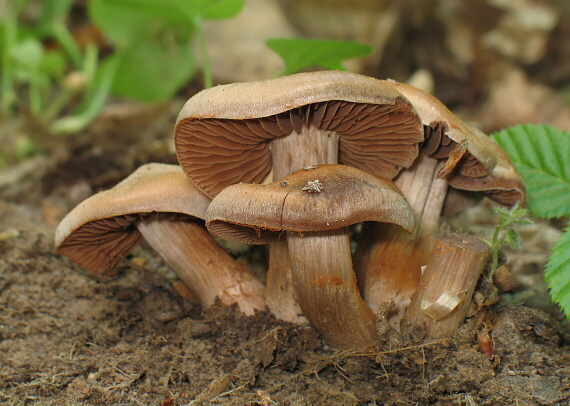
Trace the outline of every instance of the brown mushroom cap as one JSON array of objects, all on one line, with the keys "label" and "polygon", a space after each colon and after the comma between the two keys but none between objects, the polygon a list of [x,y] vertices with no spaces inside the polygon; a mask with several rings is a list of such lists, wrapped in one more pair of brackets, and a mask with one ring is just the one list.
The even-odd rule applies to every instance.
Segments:
[{"label": "brown mushroom cap", "polygon": [[406,200],[394,184],[390,181],[376,177],[356,168],[342,165],[320,165],[299,170],[286,177],[267,185],[253,184],[237,184],[227,187],[214,198],[207,211],[206,216],[208,230],[214,235],[224,239],[238,241],[251,244],[264,244],[277,240],[284,230],[300,232],[333,230],[364,221],[374,221],[398,224],[410,233],[414,227],[414,217]]},{"label": "brown mushroom cap", "polygon": [[197,190],[188,180],[181,168],[175,165],[152,163],[142,166],[113,188],[92,196],[77,206],[64,218],[56,229],[55,244],[58,251],[85,269],[100,275],[110,275],[121,259],[140,242],[142,237],[135,224],[142,219],[158,213],[172,213],[172,215],[203,219],[210,200]]},{"label": "brown mushroom cap", "polygon": [[454,114],[442,103],[432,95],[406,84],[391,82],[396,90],[402,93],[413,105],[421,119],[427,133],[426,139],[421,152],[434,158],[447,161],[444,170],[440,172],[452,187],[463,190],[485,192],[490,198],[503,204],[513,205],[518,201],[524,201],[525,197],[524,183],[507,154],[495,141],[479,130],[466,124]]},{"label": "brown mushroom cap", "polygon": [[272,167],[270,140],[285,136],[311,126],[323,131],[324,135],[332,132],[340,135],[338,162],[360,168],[375,175],[391,179],[404,167],[411,165],[418,153],[419,143],[423,141],[423,131],[414,109],[406,99],[389,83],[353,73],[332,71],[302,73],[258,82],[223,85],[201,91],[187,102],[178,116],[175,129],[175,142],[179,162],[195,185],[209,196],[215,196],[228,185],[243,182],[261,183],[269,174]]}]

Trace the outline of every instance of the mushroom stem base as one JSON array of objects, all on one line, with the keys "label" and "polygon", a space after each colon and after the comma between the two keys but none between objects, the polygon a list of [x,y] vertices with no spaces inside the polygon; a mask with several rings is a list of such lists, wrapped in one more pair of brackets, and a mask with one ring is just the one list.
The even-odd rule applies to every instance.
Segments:
[{"label": "mushroom stem base", "polygon": [[302,311],[298,304],[293,296],[293,292],[287,244],[286,238],[269,245],[269,267],[267,276],[266,300],[270,310],[277,318],[297,324],[304,324],[308,321],[301,315]]},{"label": "mushroom stem base", "polygon": [[337,348],[349,350],[362,350],[379,345],[379,338],[375,324],[376,318],[362,299],[358,290],[352,265],[348,228],[319,232],[305,232],[301,234],[289,231],[287,237],[292,273],[293,288],[299,304],[308,320],[323,336],[330,345]]},{"label": "mushroom stem base", "polygon": [[490,251],[487,246],[473,236],[462,234],[453,234],[446,237],[439,238],[435,243],[433,254],[422,275],[419,287],[414,295],[408,308],[404,319],[406,324],[423,327],[431,338],[450,337],[464,321],[478,280],[484,267]]},{"label": "mushroom stem base", "polygon": [[255,309],[262,309],[266,306],[263,297],[263,285],[251,274],[240,265],[220,246],[216,242],[203,226],[195,222],[185,221],[173,221],[158,217],[140,222],[137,227],[149,245],[163,257],[165,261],[191,290],[198,296],[202,305],[207,306],[213,305],[217,296],[225,306],[237,303],[241,311],[247,314],[253,314]]}]

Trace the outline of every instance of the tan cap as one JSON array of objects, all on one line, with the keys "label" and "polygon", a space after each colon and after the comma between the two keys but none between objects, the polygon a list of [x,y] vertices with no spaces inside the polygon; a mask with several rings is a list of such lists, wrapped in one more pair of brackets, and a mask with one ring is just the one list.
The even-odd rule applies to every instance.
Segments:
[{"label": "tan cap", "polygon": [[333,230],[364,221],[374,221],[398,224],[410,233],[414,227],[414,217],[405,198],[396,186],[390,181],[376,177],[356,168],[343,165],[320,165],[299,170],[268,185],[252,184],[238,184],[229,186],[214,198],[207,211],[206,216],[208,230],[217,237],[252,244],[264,244],[277,240],[283,231],[295,231],[300,232]]},{"label": "tan cap", "polygon": [[175,215],[203,219],[210,200],[201,193],[191,184],[179,166],[155,163],[151,163],[142,166],[114,187],[90,197],[73,209],[58,225],[55,236],[55,245],[58,251],[85,269],[95,274],[102,275],[111,274],[119,261],[141,241],[141,235],[135,226],[141,219],[161,213],[171,213]]},{"label": "tan cap", "polygon": [[[348,72],[332,71],[302,73],[258,82],[223,85],[201,91],[187,102],[178,116],[175,128],[175,142],[179,162],[195,185],[212,198],[228,185],[238,183],[261,183],[269,174],[272,168],[271,141],[309,127],[318,129],[324,138],[331,133],[339,134],[338,163],[354,166],[376,175],[391,179],[403,168],[410,166],[417,156],[423,137],[423,129],[413,107],[390,83],[373,78]],[[317,164],[326,162],[311,162]]]}]

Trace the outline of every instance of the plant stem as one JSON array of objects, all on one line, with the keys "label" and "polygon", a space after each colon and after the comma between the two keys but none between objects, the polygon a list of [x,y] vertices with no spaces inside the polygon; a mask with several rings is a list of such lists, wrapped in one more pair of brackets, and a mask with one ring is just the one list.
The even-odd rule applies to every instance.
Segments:
[{"label": "plant stem", "polygon": [[60,92],[55,98],[40,114],[42,121],[47,123],[51,122],[68,103],[75,92],[67,87],[65,85],[60,91]]},{"label": "plant stem", "polygon": [[499,234],[503,227],[499,224],[495,229],[492,239],[491,246],[491,256],[492,260],[489,272],[487,276],[488,280],[492,281],[493,275],[498,267],[498,262],[500,247]]},{"label": "plant stem", "polygon": [[61,46],[66,52],[69,56],[77,69],[83,69],[83,58],[81,50],[73,37],[67,28],[63,23],[56,23],[52,28],[53,34],[56,39]]},{"label": "plant stem", "polygon": [[202,27],[202,21],[200,17],[196,16],[194,19],[195,28],[196,30],[196,35],[200,50],[202,63],[203,83],[204,88],[209,88],[213,86],[213,82],[211,66],[204,34]]},{"label": "plant stem", "polygon": [[73,88],[66,85],[62,87],[61,91],[57,96],[54,101],[47,106],[42,116],[42,120],[47,123],[52,122],[58,115],[64,107],[68,104],[72,97],[80,92],[83,92],[83,100],[92,100],[93,96],[98,90],[99,87],[94,84],[95,76],[98,64],[98,50],[97,46],[93,44],[89,44],[85,51],[81,73],[82,74],[85,86],[78,88]]},{"label": "plant stem", "polygon": [[[120,55],[115,55],[106,60],[106,62],[101,68],[99,72],[99,77],[91,83],[90,87],[94,92],[89,99],[88,103],[82,111],[75,115],[63,118],[57,121],[52,125],[51,130],[56,133],[65,134],[76,132],[84,128],[98,115],[104,104],[110,91],[118,68],[120,64]],[[89,96],[91,92],[87,92],[86,95]]]},{"label": "plant stem", "polygon": [[42,107],[42,101],[40,85],[39,80],[39,72],[35,71],[29,83],[29,90],[28,88],[30,102],[29,100],[30,110],[33,115],[37,117],[41,115]]}]

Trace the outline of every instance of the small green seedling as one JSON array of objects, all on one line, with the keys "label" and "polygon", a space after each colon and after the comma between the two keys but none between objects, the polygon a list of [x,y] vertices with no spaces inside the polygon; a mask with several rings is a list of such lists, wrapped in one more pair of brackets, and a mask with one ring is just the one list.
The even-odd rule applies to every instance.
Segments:
[{"label": "small green seedling", "polygon": [[511,208],[498,207],[492,208],[499,216],[497,225],[495,229],[491,240],[481,240],[491,248],[491,255],[492,261],[490,270],[488,276],[489,280],[492,280],[493,275],[498,268],[499,255],[501,250],[506,246],[515,249],[520,249],[520,236],[514,227],[522,225],[532,224],[532,222],[528,217],[528,211],[519,207],[519,202]]},{"label": "small green seedling", "polygon": [[268,39],[266,42],[267,46],[279,55],[283,61],[286,67],[276,76],[285,76],[310,68],[319,67],[327,69],[346,70],[341,61],[350,59],[368,56],[373,53],[373,48],[367,45],[351,41],[335,40],[313,39],[304,39],[294,38],[292,39]]},{"label": "small green seedling", "polygon": [[[552,219],[570,216],[570,133],[553,127],[542,125],[520,125],[503,130],[492,135],[493,139],[499,143],[511,158],[517,169],[525,181],[527,188],[529,212],[533,217]],[[550,294],[554,301],[559,304],[566,316],[570,318],[570,226],[568,226],[561,237],[554,246],[545,270],[545,278],[550,289]]]}]

